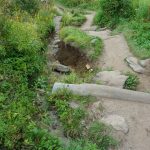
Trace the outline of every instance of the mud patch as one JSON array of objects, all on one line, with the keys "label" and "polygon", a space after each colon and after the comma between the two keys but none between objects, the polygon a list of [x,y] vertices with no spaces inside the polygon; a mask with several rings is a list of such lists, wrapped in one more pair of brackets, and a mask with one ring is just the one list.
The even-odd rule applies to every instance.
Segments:
[{"label": "mud patch", "polygon": [[55,56],[58,61],[62,64],[68,66],[69,66],[76,70],[76,71],[83,72],[87,70],[86,66],[88,63],[91,67],[91,63],[84,53],[82,53],[79,49],[72,46],[68,44],[63,43],[65,42],[61,42],[58,44],[59,50],[56,54],[56,56]]}]

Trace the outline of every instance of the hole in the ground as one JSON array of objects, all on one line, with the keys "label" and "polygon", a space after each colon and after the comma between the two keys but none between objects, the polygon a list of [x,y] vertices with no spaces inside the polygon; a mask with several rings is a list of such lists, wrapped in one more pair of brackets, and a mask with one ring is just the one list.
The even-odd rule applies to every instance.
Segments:
[{"label": "hole in the ground", "polygon": [[84,53],[82,53],[79,49],[72,46],[68,44],[63,43],[65,42],[61,42],[57,45],[59,45],[59,50],[56,54],[56,59],[62,64],[68,66],[70,66],[77,71],[81,71],[79,72],[85,71],[88,69],[85,67],[88,65],[86,64],[91,65],[91,63]]}]

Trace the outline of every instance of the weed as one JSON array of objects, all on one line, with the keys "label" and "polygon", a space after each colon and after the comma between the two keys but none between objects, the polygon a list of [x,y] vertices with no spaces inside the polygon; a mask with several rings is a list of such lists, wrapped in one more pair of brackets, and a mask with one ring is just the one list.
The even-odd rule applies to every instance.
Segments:
[{"label": "weed", "polygon": [[139,80],[137,76],[136,75],[129,72],[130,73],[125,74],[129,77],[128,78],[125,83],[124,86],[125,89],[133,90],[137,90],[136,89],[139,83]]}]

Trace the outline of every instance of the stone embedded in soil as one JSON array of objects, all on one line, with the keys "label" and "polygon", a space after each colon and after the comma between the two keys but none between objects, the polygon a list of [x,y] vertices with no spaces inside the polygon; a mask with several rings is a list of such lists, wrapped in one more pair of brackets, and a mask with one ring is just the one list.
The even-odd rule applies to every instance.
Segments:
[{"label": "stone embedded in soil", "polygon": [[96,101],[98,102],[95,102],[89,106],[88,111],[89,117],[88,115],[89,120],[93,121],[100,120],[102,118],[103,114],[104,108],[101,101]]},{"label": "stone embedded in soil", "polygon": [[71,72],[71,68],[67,66],[60,64],[53,64],[52,68],[54,69],[52,70],[63,73],[67,73]]},{"label": "stone embedded in soil", "polygon": [[116,115],[109,115],[104,117],[101,119],[101,123],[102,122],[108,125],[111,125],[114,129],[118,131],[122,131],[123,133],[127,134],[129,130],[128,125],[124,118],[122,116]]},{"label": "stone embedded in soil", "polygon": [[69,104],[71,108],[76,109],[80,107],[79,104],[75,103],[77,102],[71,101]]},{"label": "stone embedded in soil", "polygon": [[127,80],[128,76],[123,75],[122,76],[120,71],[119,71],[104,71],[97,73],[96,78],[95,76],[93,80],[96,82],[99,82],[104,85],[112,86],[120,88],[123,88],[124,85],[126,80]]},{"label": "stone embedded in soil", "polygon": [[133,57],[128,57],[125,59],[128,64],[131,68],[132,70],[138,73],[144,74],[145,73],[145,69],[140,65],[137,58]]},{"label": "stone embedded in soil", "polygon": [[142,67],[148,67],[150,63],[150,59],[145,59],[147,60],[140,60],[139,63]]}]

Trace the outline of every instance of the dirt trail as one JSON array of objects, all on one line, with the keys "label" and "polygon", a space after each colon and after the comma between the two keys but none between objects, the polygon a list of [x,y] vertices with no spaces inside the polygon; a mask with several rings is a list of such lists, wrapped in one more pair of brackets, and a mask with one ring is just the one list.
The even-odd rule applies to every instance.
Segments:
[{"label": "dirt trail", "polygon": [[[124,60],[125,58],[129,56],[133,56],[129,49],[128,45],[123,35],[121,34],[113,36],[111,36],[111,31],[106,29],[107,30],[99,31],[84,31],[91,35],[99,37],[103,39],[104,45],[104,51],[102,55],[99,59],[98,62],[98,66],[103,69],[109,69],[118,70],[125,73],[129,71],[131,72],[133,71],[129,68]],[[138,89],[139,91],[150,92],[150,76],[143,75],[139,74],[137,74],[140,80],[140,85],[139,83]],[[92,13],[92,14],[85,16],[87,17],[87,21],[85,23],[81,28],[82,30],[87,29],[91,27],[92,23],[95,13]]]},{"label": "dirt trail", "polygon": [[[132,102],[124,101],[109,99],[103,99],[99,97],[97,97],[98,102],[102,103],[105,109],[104,112],[106,114],[116,114],[124,117],[126,120],[129,126],[129,132],[124,138],[122,144],[118,149],[121,150],[150,150],[150,105],[148,104],[144,104]],[[124,61],[125,57],[132,56],[132,53],[130,51],[126,41],[123,35],[122,34],[113,36],[110,35],[111,31],[109,30],[104,30],[102,31],[84,31],[88,33],[88,34],[102,38],[104,43],[104,51],[102,55],[100,57],[98,61],[98,65],[99,67],[104,69],[111,68],[114,70],[119,70],[123,72],[132,71],[127,65]],[[143,91],[150,91],[150,77],[143,75],[137,74],[140,80],[140,84],[138,88],[138,90]],[[92,25],[92,21],[94,16],[94,13],[90,14],[92,15],[87,15],[87,22],[80,28],[83,30],[88,28]],[[98,105],[97,101],[96,103],[91,104],[94,105]],[[89,109],[93,107],[89,106]],[[99,116],[96,117],[99,118]]]}]

